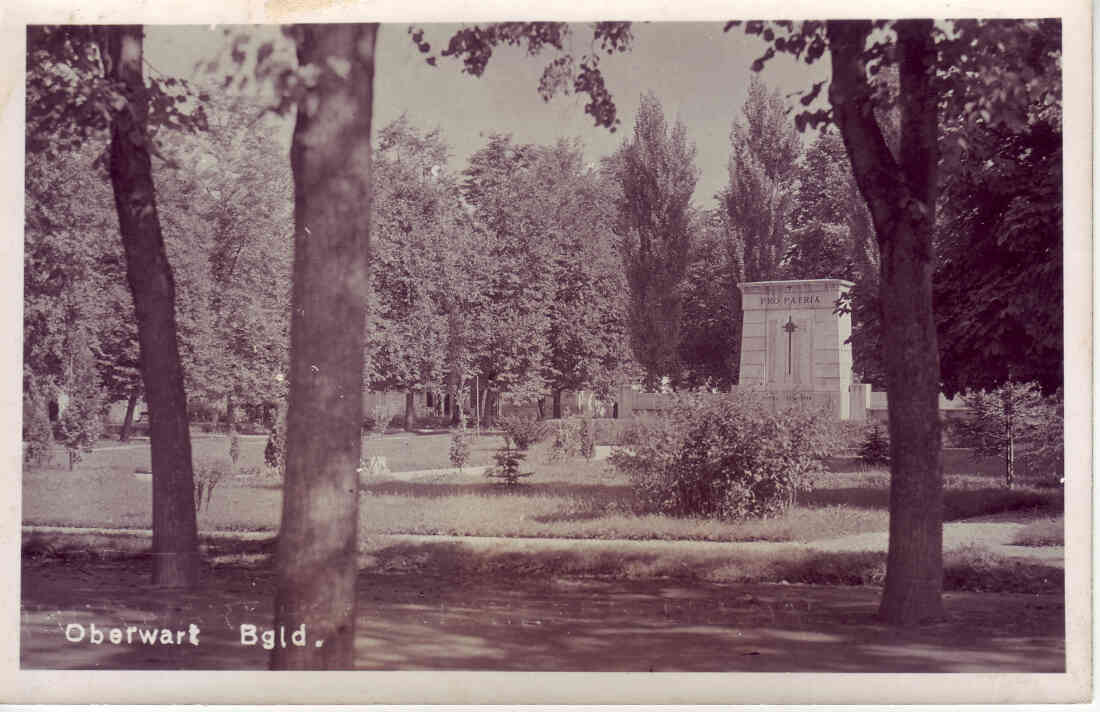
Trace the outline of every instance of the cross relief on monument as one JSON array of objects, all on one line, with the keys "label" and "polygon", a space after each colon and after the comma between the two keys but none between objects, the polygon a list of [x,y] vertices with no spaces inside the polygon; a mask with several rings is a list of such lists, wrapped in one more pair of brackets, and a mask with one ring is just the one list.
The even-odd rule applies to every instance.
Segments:
[{"label": "cross relief on monument", "polygon": [[792,349],[793,333],[798,327],[793,322],[792,317],[789,316],[787,322],[783,327],[788,336],[787,351],[787,370],[786,372],[789,377],[792,373],[791,365],[792,355]]},{"label": "cross relief on monument", "polygon": [[743,317],[740,362],[740,385],[760,387],[775,394],[777,402],[813,402],[835,410],[839,417],[847,417],[848,389],[852,382],[851,346],[846,342],[851,333],[850,315],[834,313],[836,302],[853,284],[844,280],[821,279],[741,283]]}]

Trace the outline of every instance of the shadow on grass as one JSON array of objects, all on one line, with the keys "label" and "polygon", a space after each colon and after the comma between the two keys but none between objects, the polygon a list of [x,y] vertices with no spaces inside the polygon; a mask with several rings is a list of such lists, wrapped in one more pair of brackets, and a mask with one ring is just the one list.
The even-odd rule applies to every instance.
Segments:
[{"label": "shadow on grass", "polygon": [[[477,550],[458,543],[446,542],[413,543],[404,542],[379,548],[367,555],[368,569],[381,573],[435,574],[461,578],[502,576],[513,577],[605,577],[625,580],[658,579],[736,583],[779,583],[839,586],[880,586],[885,579],[886,552],[829,552],[796,548],[767,551],[740,550],[735,543],[723,551],[701,550],[682,547],[659,550],[596,544],[569,550],[559,549]],[[945,590],[1027,593],[1058,593],[1064,590],[1064,572],[1061,568],[1007,558],[979,549],[966,549],[945,554]]]},{"label": "shadow on grass", "polygon": [[[975,456],[971,450],[963,448],[944,448],[942,459],[944,475],[967,475],[996,480],[1004,477],[1004,462],[997,456]],[[858,456],[843,455],[825,458],[825,465],[827,470],[834,473],[879,473],[888,477],[889,467],[880,465],[873,466],[865,464]]]},{"label": "shadow on grass", "polygon": [[[1052,513],[1063,511],[1063,493],[1058,490],[1015,489],[1011,490],[1000,487],[984,487],[961,489],[946,488],[944,494],[944,521],[953,521],[986,515],[1027,510]],[[889,510],[889,487],[842,487],[816,489],[800,496],[799,501],[802,505],[810,507],[829,506],[841,506],[872,510]]]},{"label": "shadow on grass", "polygon": [[[547,524],[592,521],[601,519],[609,515],[606,508],[594,505],[590,509],[559,512],[531,517],[532,521],[543,524]],[[633,515],[634,512],[627,512]]]},{"label": "shadow on grass", "polygon": [[889,490],[879,487],[845,487],[843,488],[823,488],[815,489],[807,493],[801,493],[798,499],[799,503],[807,507],[844,506],[861,509],[878,510],[889,509]]}]

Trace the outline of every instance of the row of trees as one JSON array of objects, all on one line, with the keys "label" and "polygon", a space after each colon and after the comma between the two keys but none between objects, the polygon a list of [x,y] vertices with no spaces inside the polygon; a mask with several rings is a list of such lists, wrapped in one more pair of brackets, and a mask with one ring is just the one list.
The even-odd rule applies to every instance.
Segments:
[{"label": "row of trees", "polygon": [[403,118],[382,129],[375,159],[375,243],[368,322],[372,337],[367,347],[367,382],[374,388],[408,391],[406,418],[411,418],[412,392],[429,387],[448,391],[456,419],[463,389],[476,383],[483,389],[469,400],[484,403],[483,412],[490,412],[502,391],[519,400],[536,400],[551,391],[558,413],[562,391],[586,388],[608,393],[628,359],[623,339],[622,279],[607,218],[606,191],[599,175],[584,164],[581,145],[564,140],[552,146],[516,145],[509,135],[492,135],[458,177],[446,169],[448,147],[438,132],[419,131]]},{"label": "row of trees", "polygon": [[[529,402],[551,392],[558,416],[562,391],[586,388],[608,395],[615,382],[641,375],[647,387],[727,387],[737,382],[741,309],[737,282],[833,276],[853,280],[855,369],[864,380],[883,387],[877,248],[871,218],[853,177],[841,137],[827,129],[805,147],[784,99],[755,77],[731,132],[729,179],[715,210],[701,211],[690,203],[696,176],[693,148],[682,125],[669,127],[656,96],[643,96],[632,138],[599,166],[584,165],[582,147],[573,141],[545,147],[515,144],[509,136],[492,136],[458,176],[448,170],[449,147],[439,131],[422,131],[403,118],[379,131],[375,159],[374,255],[365,375],[369,388],[407,392],[406,418],[411,425],[418,390],[447,391],[456,421],[459,396],[476,381],[483,390],[470,396],[488,413],[502,391]],[[281,401],[286,387],[276,378],[287,370],[290,254],[287,236],[290,170],[269,158],[281,151],[273,124],[254,120],[260,108],[230,99],[204,103],[206,131],[182,137],[163,149],[161,215],[178,288],[177,319],[187,389],[193,405],[225,402],[230,423],[237,403],[252,407]],[[938,210],[938,313],[948,392],[995,385],[1010,376],[1056,388],[1061,345],[1057,303],[1061,264],[1057,200],[1061,155],[1059,110],[1056,103],[1032,112],[1021,130],[951,127],[953,138],[966,131],[967,149]],[[75,392],[79,378],[68,342],[80,338],[93,350],[105,401],[129,401],[127,425],[140,392],[136,330],[128,320],[122,261],[106,186],[90,177],[96,160],[94,143],[50,157],[31,152],[28,159],[27,352],[28,404],[40,412],[50,393]],[[971,299],[966,278],[978,274],[989,298]],[[1040,339],[1022,338],[1025,315],[1041,324]],[[65,276],[66,286],[43,286],[52,274]],[[883,118],[896,135],[896,112]],[[1050,284],[1053,298],[1032,298]],[[896,71],[882,82],[896,87]],[[65,234],[92,236],[76,243]]]},{"label": "row of trees", "polygon": [[[175,310],[186,388],[193,406],[228,400],[231,421],[235,402],[255,406],[278,399],[280,386],[275,376],[286,370],[290,271],[289,216],[290,173],[264,157],[280,151],[270,126],[246,126],[247,109],[230,103],[206,103],[209,131],[173,137],[161,153],[165,161],[157,169],[166,253],[173,267],[176,290]],[[84,407],[80,400],[128,403],[122,436],[125,440],[142,389],[138,339],[117,218],[101,161],[102,144],[88,142],[68,151],[28,151],[26,165],[26,218],[24,264],[24,393],[30,411],[40,417],[48,402],[64,394],[70,407]],[[78,388],[85,381],[99,388]]]}]

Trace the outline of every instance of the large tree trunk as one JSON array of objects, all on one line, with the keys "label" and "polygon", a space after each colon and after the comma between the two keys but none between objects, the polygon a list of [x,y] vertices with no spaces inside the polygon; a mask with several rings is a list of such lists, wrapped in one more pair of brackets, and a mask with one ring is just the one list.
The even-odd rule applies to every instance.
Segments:
[{"label": "large tree trunk", "polygon": [[236,421],[235,414],[235,405],[232,393],[226,395],[226,412],[225,416],[226,432],[231,435],[235,430],[235,425]]},{"label": "large tree trunk", "polygon": [[479,379],[473,379],[468,382],[468,409],[471,414],[474,421],[479,425],[483,424],[483,410],[484,404],[482,400],[482,394],[479,390]]},{"label": "large tree trunk", "polygon": [[198,581],[198,549],[191,451],[183,377],[179,356],[174,308],[174,280],[166,253],[157,212],[146,129],[147,97],[142,75],[143,32],[141,25],[104,28],[105,62],[108,79],[122,83],[127,105],[114,113],[111,128],[110,171],[127,265],[127,276],[134,303],[139,337],[141,370],[150,423],[152,486],[154,584],[192,586]]},{"label": "large tree trunk", "polygon": [[405,431],[413,431],[416,427],[416,409],[415,398],[416,394],[414,390],[410,388],[406,391],[405,398],[405,407],[403,427]]},{"label": "large tree trunk", "polygon": [[453,362],[447,375],[446,382],[446,389],[444,399],[444,411],[450,418],[450,423],[453,427],[461,425],[461,409],[459,403],[462,386],[459,376]]},{"label": "large tree trunk", "polygon": [[[278,540],[275,624],[287,631],[288,647],[275,646],[270,664],[276,669],[347,669],[354,666],[358,508],[358,468],[361,454],[362,378],[369,262],[369,223],[371,192],[371,154],[370,141],[376,24],[298,26],[294,29],[299,65],[320,68],[319,81],[300,99],[290,155],[295,189],[295,238],[289,407],[282,521]],[[290,632],[304,625],[307,635],[306,646],[290,645]]]},{"label": "large tree trunk", "polygon": [[494,422],[497,408],[497,396],[496,391],[488,386],[485,386],[478,395],[479,401],[479,411],[478,415],[479,421],[482,427],[487,427]]},{"label": "large tree trunk", "polygon": [[872,23],[860,21],[830,21],[827,26],[833,73],[829,97],[860,189],[872,213],[881,254],[881,290],[891,445],[890,530],[886,580],[879,615],[889,623],[908,625],[942,617],[942,522],[943,500],[942,449],[938,402],[940,374],[932,306],[933,232],[936,191],[937,137],[936,94],[932,86],[935,56],[930,20],[897,21],[900,84],[901,132],[899,157],[896,161],[874,116],[863,51]]},{"label": "large tree trunk", "polygon": [[131,389],[128,398],[126,411],[122,425],[119,438],[120,442],[128,442],[133,421],[133,415],[135,411],[138,398],[140,394],[140,386],[135,384]]},{"label": "large tree trunk", "polygon": [[553,400],[552,411],[554,420],[562,418],[562,389],[554,388],[552,394]]}]

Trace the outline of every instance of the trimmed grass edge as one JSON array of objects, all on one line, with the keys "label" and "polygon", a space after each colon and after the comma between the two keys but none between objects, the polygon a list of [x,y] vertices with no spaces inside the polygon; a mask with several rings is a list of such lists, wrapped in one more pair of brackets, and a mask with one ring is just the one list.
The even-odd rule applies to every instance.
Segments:
[{"label": "trimmed grass edge", "polygon": [[[378,573],[425,574],[459,577],[593,577],[631,580],[666,579],[728,583],[808,584],[838,586],[881,586],[885,577],[885,552],[826,552],[794,546],[762,550],[730,549],[721,551],[703,550],[687,541],[678,546],[624,548],[595,541],[574,548],[541,548],[529,541],[514,547],[495,542],[411,541],[379,535],[360,547],[360,568]],[[1064,570],[1046,564],[998,555],[977,546],[945,553],[944,590],[1035,594],[1064,593]],[[138,530],[126,533],[43,531],[23,532],[22,554],[25,564],[36,561],[148,557],[149,537]],[[259,533],[249,536],[204,535],[201,539],[202,554],[208,566],[270,566],[276,537]]]}]

